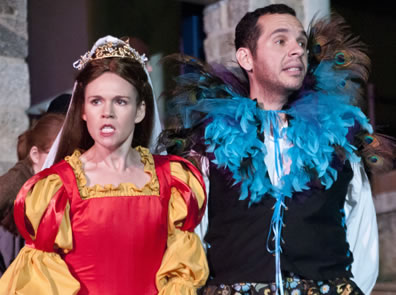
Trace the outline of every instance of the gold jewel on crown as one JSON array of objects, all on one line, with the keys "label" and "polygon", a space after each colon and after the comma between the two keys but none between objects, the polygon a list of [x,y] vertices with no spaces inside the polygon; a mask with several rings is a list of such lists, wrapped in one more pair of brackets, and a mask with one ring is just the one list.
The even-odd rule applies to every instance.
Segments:
[{"label": "gold jewel on crown", "polygon": [[129,46],[129,40],[121,43],[116,44],[113,42],[107,42],[102,45],[97,47],[93,54],[90,51],[86,52],[82,57],[73,64],[74,68],[81,70],[86,66],[86,64],[93,60],[115,57],[124,58],[130,58],[137,61],[144,67],[148,59],[145,54],[141,55],[133,48]]}]

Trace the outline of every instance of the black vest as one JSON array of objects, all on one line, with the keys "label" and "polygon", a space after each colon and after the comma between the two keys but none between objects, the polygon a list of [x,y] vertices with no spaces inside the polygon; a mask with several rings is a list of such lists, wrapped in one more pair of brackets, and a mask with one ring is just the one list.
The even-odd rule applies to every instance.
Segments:
[{"label": "black vest", "polygon": [[[239,185],[233,186],[233,180],[229,170],[220,168],[211,163],[210,171],[209,226],[205,241],[209,243],[208,258],[210,269],[210,278],[207,284],[230,284],[240,282],[275,282],[275,256],[267,251],[267,240],[275,199],[270,196],[265,196],[260,203],[249,206],[247,200],[243,201],[239,200]],[[310,185],[311,189],[302,193],[295,193],[292,198],[286,198],[287,209],[284,214],[284,220],[285,226],[282,231],[282,237],[284,241],[282,245],[281,262],[282,271],[294,273],[305,279],[320,280],[325,280],[343,277],[352,277],[350,266],[353,260],[346,238],[343,209],[348,185],[354,174],[350,165],[348,161],[343,165],[338,165],[338,177],[330,189],[326,190],[319,185]]]}]

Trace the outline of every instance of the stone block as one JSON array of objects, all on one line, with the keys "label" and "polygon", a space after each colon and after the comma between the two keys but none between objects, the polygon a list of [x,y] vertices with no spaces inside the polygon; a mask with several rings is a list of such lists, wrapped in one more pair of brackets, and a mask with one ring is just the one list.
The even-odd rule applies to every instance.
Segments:
[{"label": "stone block", "polygon": [[27,65],[25,61],[28,51],[27,36],[27,0],[1,0],[0,3],[0,135],[0,173],[6,172],[17,160],[16,144],[18,136],[28,128],[29,123],[25,110],[29,107],[30,101],[29,78],[29,73]]},{"label": "stone block", "polygon": [[217,41],[219,44],[219,53],[220,57],[229,55],[230,54],[234,55],[235,51],[234,38],[234,31],[228,31],[218,36]]},{"label": "stone block", "polygon": [[24,60],[14,58],[0,57],[0,105],[12,106],[27,109],[30,104],[29,77],[28,67]]},{"label": "stone block", "polygon": [[396,192],[396,170],[391,170],[393,171],[385,172],[387,173],[376,174],[372,176],[372,188],[373,194],[378,195],[384,193]]},{"label": "stone block", "polygon": [[272,1],[270,0],[251,0],[247,2],[249,2],[249,6],[248,10],[251,11],[253,11],[259,8],[272,4]]},{"label": "stone block", "polygon": [[[380,266],[378,282],[393,282],[395,286],[396,270],[396,248],[395,250],[396,237],[396,170],[379,175],[374,175],[372,179],[372,188],[374,196],[374,202],[377,214],[377,218],[379,234],[379,238]],[[383,292],[389,292],[389,290],[383,288],[377,284],[376,289],[377,294],[386,294]],[[391,286],[386,284],[383,286]]]},{"label": "stone block", "polygon": [[220,29],[221,25],[220,24],[220,20],[218,16],[218,11],[217,7],[213,7],[213,6],[218,4],[214,4],[205,8],[203,12],[204,31],[208,36],[212,32]]},{"label": "stone block", "polygon": [[380,266],[378,282],[385,282],[394,281],[396,277],[396,252],[395,248],[396,240],[396,211],[385,213],[377,214],[377,218],[379,234],[379,244],[380,262]]},{"label": "stone block", "polygon": [[383,283],[385,282],[378,282],[375,286],[373,292],[372,290],[371,295],[395,295],[396,293],[396,283],[389,282]]},{"label": "stone block", "polygon": [[206,6],[203,12],[204,30],[207,35],[216,34],[220,31],[228,27],[227,5],[228,1],[225,0]]},{"label": "stone block", "polygon": [[8,27],[13,31],[19,35],[27,39],[27,0],[0,0],[0,23]]},{"label": "stone block", "polygon": [[204,40],[204,48],[206,59],[206,61],[210,63],[213,62],[218,61],[219,55],[219,48],[218,50],[219,44],[217,38],[216,39],[213,35],[212,37],[208,37],[208,38]]},{"label": "stone block", "polygon": [[0,55],[12,57],[26,58],[28,52],[27,37],[27,0],[2,0],[0,3]]},{"label": "stone block", "polygon": [[375,209],[377,214],[379,214],[396,211],[396,190],[392,192],[386,192],[378,194],[375,194],[374,201]]},{"label": "stone block", "polygon": [[0,109],[0,135],[1,133],[0,142],[0,161],[5,162],[11,162],[15,163],[17,160],[16,145],[17,141],[17,137],[23,132],[28,129],[29,123],[28,119],[23,108],[12,107],[8,106],[2,106]]},{"label": "stone block", "polygon": [[0,55],[4,56],[21,58],[25,58],[27,55],[27,39],[24,38],[11,31],[10,29],[1,24],[0,25]]},{"label": "stone block", "polygon": [[233,30],[234,31],[237,24],[241,19],[248,11],[249,7],[249,1],[232,0],[228,0],[228,28]]},{"label": "stone block", "polygon": [[25,18],[26,20],[27,14],[27,0],[1,0],[0,3],[0,18],[6,17],[11,18]]},{"label": "stone block", "polygon": [[17,12],[18,4],[22,1],[16,0],[4,0],[0,1],[0,15],[15,15]]}]

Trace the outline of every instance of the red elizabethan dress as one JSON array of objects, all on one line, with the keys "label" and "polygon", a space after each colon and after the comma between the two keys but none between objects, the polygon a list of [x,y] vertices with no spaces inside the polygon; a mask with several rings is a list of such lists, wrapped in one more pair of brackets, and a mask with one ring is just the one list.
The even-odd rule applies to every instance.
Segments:
[{"label": "red elizabethan dress", "polygon": [[[16,200],[14,213],[16,222],[21,234],[26,240],[26,247],[48,252],[57,252],[55,240],[68,203],[69,207],[69,214],[73,240],[72,250],[66,253],[58,251],[66,263],[71,274],[80,284],[79,294],[157,294],[156,276],[167,248],[168,230],[168,210],[172,187],[177,189],[186,204],[188,212],[187,217],[179,229],[185,231],[192,231],[201,218],[204,206],[199,208],[195,195],[186,183],[171,175],[170,162],[178,162],[188,169],[204,187],[202,177],[196,168],[189,162],[179,157],[153,155],[155,170],[159,185],[159,194],[136,196],[105,196],[83,199],[80,194],[73,169],[65,160],[36,175],[25,183]],[[31,235],[32,229],[26,221],[25,206],[25,198],[37,182],[51,174],[57,174],[64,185],[55,193],[43,215],[36,231],[35,240]]]}]

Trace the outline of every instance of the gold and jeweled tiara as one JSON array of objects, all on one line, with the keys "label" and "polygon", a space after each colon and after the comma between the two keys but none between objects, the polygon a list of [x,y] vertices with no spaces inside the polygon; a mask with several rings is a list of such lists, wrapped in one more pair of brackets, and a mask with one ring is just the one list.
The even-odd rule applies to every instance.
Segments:
[{"label": "gold and jeweled tiara", "polygon": [[90,51],[86,52],[80,59],[73,63],[74,68],[81,70],[91,61],[101,59],[114,57],[125,58],[130,58],[137,61],[144,67],[148,59],[145,54],[141,55],[133,48],[129,45],[129,41],[123,41],[117,38],[111,36],[107,36],[98,40]]}]

